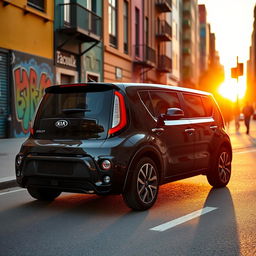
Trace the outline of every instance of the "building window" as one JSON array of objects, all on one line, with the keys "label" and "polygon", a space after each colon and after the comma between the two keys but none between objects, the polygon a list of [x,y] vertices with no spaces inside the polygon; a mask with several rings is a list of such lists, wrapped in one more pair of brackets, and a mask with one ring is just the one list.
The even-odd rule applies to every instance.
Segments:
[{"label": "building window", "polygon": [[145,36],[146,44],[148,47],[149,43],[149,21],[148,17],[145,17]]},{"label": "building window", "polygon": [[109,0],[109,39],[110,45],[117,48],[117,0]]},{"label": "building window", "polygon": [[43,0],[28,0],[27,3],[30,7],[32,7],[36,9],[44,12],[45,10],[45,1]]},{"label": "building window", "polygon": [[64,21],[66,24],[70,24],[71,19],[70,18],[70,0],[64,0]]},{"label": "building window", "polygon": [[129,14],[128,9],[129,11],[128,6],[128,2],[126,1],[124,1],[123,18],[123,22],[124,38],[124,52],[127,53],[128,53],[128,23],[129,25],[128,20],[128,16]]},{"label": "building window", "polygon": [[135,45],[136,43],[135,51],[135,55],[137,56],[141,55],[139,53],[140,46],[139,48],[140,41],[139,38],[140,40],[140,12],[138,8],[135,8]]}]

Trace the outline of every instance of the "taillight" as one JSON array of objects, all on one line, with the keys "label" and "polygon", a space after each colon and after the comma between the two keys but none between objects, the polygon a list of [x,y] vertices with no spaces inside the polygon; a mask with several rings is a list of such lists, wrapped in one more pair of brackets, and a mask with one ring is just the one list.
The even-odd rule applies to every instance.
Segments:
[{"label": "taillight", "polygon": [[30,131],[30,133],[33,137],[34,133],[34,130],[31,126]]},{"label": "taillight", "polygon": [[127,122],[127,118],[125,104],[124,98],[122,94],[116,91],[115,92],[113,113],[113,117],[111,129],[110,128],[108,134],[110,135],[115,133],[119,131],[126,126]]}]

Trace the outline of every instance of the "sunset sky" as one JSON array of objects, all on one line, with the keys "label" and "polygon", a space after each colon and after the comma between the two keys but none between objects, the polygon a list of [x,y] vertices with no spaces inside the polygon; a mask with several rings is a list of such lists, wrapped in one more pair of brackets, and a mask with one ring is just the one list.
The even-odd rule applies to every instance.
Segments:
[{"label": "sunset sky", "polygon": [[[246,63],[249,58],[249,48],[251,44],[251,37],[253,26],[253,12],[256,0],[198,0],[198,4],[205,4],[207,11],[207,17],[208,21],[211,25],[211,30],[216,34],[216,47],[219,52],[221,63],[225,66],[226,80],[223,94],[227,93],[228,94],[233,85],[235,79],[230,80],[230,68],[236,66],[236,56],[239,56],[239,62],[243,62],[246,67]],[[242,98],[245,90],[245,76],[239,78],[239,94]]]}]

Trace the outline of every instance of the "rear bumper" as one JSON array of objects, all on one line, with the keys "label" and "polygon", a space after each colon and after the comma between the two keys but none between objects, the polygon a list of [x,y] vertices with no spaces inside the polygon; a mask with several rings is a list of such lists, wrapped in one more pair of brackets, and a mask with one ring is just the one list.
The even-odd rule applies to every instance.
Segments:
[{"label": "rear bumper", "polygon": [[[23,157],[19,165],[17,159],[20,155],[19,153],[16,158],[16,175],[17,183],[22,187],[27,187],[29,186],[56,189],[64,192],[68,192],[106,194],[112,193],[112,171],[107,172],[102,172],[91,157],[87,156],[55,156],[35,155],[29,154]],[[104,178],[107,174],[110,178],[110,182],[106,183],[104,182]]]}]

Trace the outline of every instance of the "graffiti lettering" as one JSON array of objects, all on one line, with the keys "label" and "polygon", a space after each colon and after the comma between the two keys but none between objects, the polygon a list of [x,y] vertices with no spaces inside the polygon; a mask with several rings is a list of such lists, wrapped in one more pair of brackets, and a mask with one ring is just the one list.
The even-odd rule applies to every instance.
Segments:
[{"label": "graffiti lettering", "polygon": [[14,86],[15,98],[15,106],[17,121],[20,123],[23,133],[26,134],[29,132],[30,125],[34,115],[36,109],[38,104],[42,97],[44,92],[44,89],[52,85],[52,73],[50,74],[44,71],[43,69],[36,66],[19,65],[13,69]]}]

